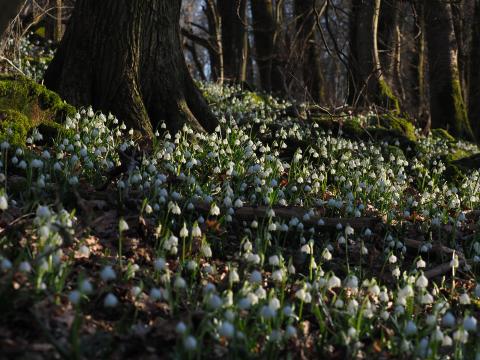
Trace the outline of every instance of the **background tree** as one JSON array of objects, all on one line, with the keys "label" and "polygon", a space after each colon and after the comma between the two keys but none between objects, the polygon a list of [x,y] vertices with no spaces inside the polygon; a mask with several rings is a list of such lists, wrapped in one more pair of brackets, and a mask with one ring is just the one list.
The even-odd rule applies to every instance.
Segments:
[{"label": "background tree", "polygon": [[363,105],[376,104],[386,108],[390,108],[399,111],[399,105],[398,101],[386,79],[380,59],[378,41],[378,27],[381,5],[381,0],[353,0],[353,4],[351,12],[350,39],[350,54],[349,63],[351,71],[349,95],[349,104],[354,105],[358,104]]},{"label": "background tree", "polygon": [[445,128],[458,136],[473,139],[473,133],[469,121],[466,107],[461,86],[458,64],[458,44],[455,38],[451,7],[449,2],[442,0],[425,0],[426,35],[428,47],[429,80],[430,96],[430,108],[432,127],[437,128]]},{"label": "background tree", "polygon": [[78,106],[92,105],[96,109],[106,112],[111,112],[131,126],[148,136],[152,136],[153,130],[164,120],[170,130],[177,131],[185,124],[190,124],[195,130],[213,130],[217,123],[202,96],[196,87],[187,69],[180,41],[180,1],[146,0],[77,0],[73,14],[56,55],[45,76],[45,84],[51,89],[56,91],[71,104]]},{"label": "background tree", "polygon": [[19,13],[22,6],[25,2],[25,0],[0,0],[0,37],[2,36],[10,23],[15,16]]}]

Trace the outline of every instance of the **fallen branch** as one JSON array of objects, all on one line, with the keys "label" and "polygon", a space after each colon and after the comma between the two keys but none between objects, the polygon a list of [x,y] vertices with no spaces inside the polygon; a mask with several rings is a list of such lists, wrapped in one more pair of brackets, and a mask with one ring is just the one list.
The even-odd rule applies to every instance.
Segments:
[{"label": "fallen branch", "polygon": [[[464,260],[465,260],[465,258],[464,254],[460,251],[444,246],[445,245],[434,244],[430,250],[429,251],[434,253],[439,256],[448,256],[451,258],[454,254],[458,256],[459,259]],[[404,242],[406,246],[411,248],[420,249],[426,243],[421,241],[407,238]]]},{"label": "fallen branch", "polygon": [[[424,274],[428,279],[443,275],[447,273],[452,270],[452,264],[450,260],[449,262],[441,264],[425,272]],[[466,263],[465,260],[459,260],[458,263],[459,266],[463,266]]]},{"label": "fallen branch", "polygon": [[[344,227],[348,225],[355,229],[369,228],[373,228],[384,221],[381,217],[368,217],[336,218],[332,218],[316,215],[310,216],[309,219],[304,220],[303,217],[308,212],[305,208],[297,207],[274,207],[273,210],[275,213],[275,218],[286,220],[290,220],[296,218],[306,226],[309,227],[320,227],[335,228],[339,223]],[[235,210],[234,218],[240,221],[251,221],[257,219],[262,219],[270,217],[268,213],[271,208],[265,206],[251,207],[246,206]],[[206,213],[210,212],[210,205],[205,203],[195,203],[195,208],[200,211]],[[318,224],[321,219],[324,224]]]}]

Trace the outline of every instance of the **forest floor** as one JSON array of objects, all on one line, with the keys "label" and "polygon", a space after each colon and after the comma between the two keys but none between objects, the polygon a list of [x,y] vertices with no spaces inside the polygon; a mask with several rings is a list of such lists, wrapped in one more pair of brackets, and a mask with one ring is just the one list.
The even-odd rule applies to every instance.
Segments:
[{"label": "forest floor", "polygon": [[134,134],[115,118],[81,108],[64,121],[53,138],[36,128],[28,131],[25,145],[16,144],[14,132],[2,116],[0,219],[0,358],[50,359],[115,358],[318,358],[335,359],[372,357],[376,359],[417,358],[480,359],[479,326],[480,285],[476,284],[480,268],[480,173],[477,165],[479,148],[438,131],[428,136],[392,116],[379,116],[373,113],[335,117],[308,114],[302,119],[289,116],[292,104],[264,95],[211,84],[201,86],[221,124],[213,134],[199,134],[187,129],[174,136],[161,128],[151,149],[144,151],[135,140]]}]

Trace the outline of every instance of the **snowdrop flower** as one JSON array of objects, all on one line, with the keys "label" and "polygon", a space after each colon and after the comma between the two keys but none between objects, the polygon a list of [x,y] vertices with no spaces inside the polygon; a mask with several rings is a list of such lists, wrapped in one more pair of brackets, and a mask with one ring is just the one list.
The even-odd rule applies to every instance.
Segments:
[{"label": "snowdrop flower", "polygon": [[210,215],[215,216],[219,216],[220,214],[220,208],[214,203],[211,208],[210,211]]},{"label": "snowdrop flower", "polygon": [[81,295],[80,291],[76,290],[74,290],[70,292],[68,296],[69,301],[73,304],[76,305],[80,302],[81,296]]},{"label": "snowdrop flower", "polygon": [[448,327],[453,327],[455,324],[456,320],[454,316],[451,312],[448,312],[443,316],[442,321],[443,326]]},{"label": "snowdrop flower", "polygon": [[472,316],[466,316],[463,322],[463,326],[465,330],[470,331],[476,331],[477,325],[477,319]]},{"label": "snowdrop flower", "polygon": [[186,286],[186,282],[182,277],[178,276],[175,280],[174,285],[175,288],[180,289],[184,289]]},{"label": "snowdrop flower", "polygon": [[110,293],[108,294],[107,294],[104,300],[104,306],[107,307],[116,307],[118,303],[118,299],[117,298],[114,294]]},{"label": "snowdrop flower", "polygon": [[212,257],[212,251],[210,245],[206,243],[204,243],[201,247],[201,252],[204,257],[208,258]]},{"label": "snowdrop flower", "polygon": [[12,268],[12,264],[11,261],[5,258],[2,258],[0,262],[0,268],[4,271],[10,270]]},{"label": "snowdrop flower", "polygon": [[453,333],[453,339],[458,342],[462,343],[466,343],[468,340],[468,332],[464,329],[459,329]]},{"label": "snowdrop flower", "polygon": [[223,321],[220,326],[218,331],[219,331],[220,336],[222,336],[226,338],[232,338],[235,332],[235,328],[234,327],[231,323],[227,321]]},{"label": "snowdrop flower", "polygon": [[197,347],[197,341],[193,336],[189,335],[183,341],[183,345],[186,351],[194,351]]},{"label": "snowdrop flower", "polygon": [[417,332],[417,328],[416,324],[412,321],[408,321],[405,327],[405,333],[407,336],[416,334]]},{"label": "snowdrop flower", "polygon": [[428,285],[428,280],[422,273],[417,279],[415,284],[416,284],[417,287],[421,289],[426,288]]},{"label": "snowdrop flower", "polygon": [[103,281],[107,282],[116,278],[116,274],[112,267],[110,266],[105,266],[102,270],[100,274],[100,276]]},{"label": "snowdrop flower", "polygon": [[474,291],[475,291],[475,295],[477,298],[480,297],[480,284],[477,284]]},{"label": "snowdrop flower", "polygon": [[471,303],[469,295],[466,293],[464,293],[460,295],[459,300],[460,304],[465,305],[467,305]]},{"label": "snowdrop flower", "polygon": [[0,196],[0,210],[5,211],[7,208],[8,210],[8,201],[5,195],[1,195],[3,196]]},{"label": "snowdrop flower", "polygon": [[283,281],[284,275],[283,270],[279,269],[281,270],[277,270],[273,272],[272,273],[272,280],[275,282],[279,283]]},{"label": "snowdrop flower", "polygon": [[188,237],[188,230],[184,221],[183,227],[181,229],[179,234],[181,238],[184,238]]},{"label": "snowdrop flower", "polygon": [[165,259],[161,258],[157,258],[154,262],[154,267],[156,271],[163,271],[166,267],[166,263]]},{"label": "snowdrop flower", "polygon": [[331,260],[332,259],[332,255],[328,249],[329,248],[325,248],[323,252],[322,253],[322,257],[327,261]]},{"label": "snowdrop flower", "polygon": [[87,295],[92,293],[93,291],[93,287],[91,283],[88,279],[85,279],[80,282],[79,287],[80,292]]},{"label": "snowdrop flower", "polygon": [[202,233],[200,227],[199,228],[198,223],[195,223],[192,229],[192,237],[201,237]]},{"label": "snowdrop flower", "polygon": [[291,339],[289,338],[293,338],[297,336],[297,331],[295,327],[291,325],[289,325],[286,327],[285,334],[286,338]]},{"label": "snowdrop flower", "polygon": [[122,232],[126,231],[130,228],[129,227],[126,221],[122,218],[121,220],[120,218],[119,225],[119,231]]},{"label": "snowdrop flower", "polygon": [[426,266],[426,262],[422,259],[419,259],[416,264],[416,266],[418,269],[423,268],[427,267]]},{"label": "snowdrop flower", "polygon": [[181,321],[176,325],[175,330],[177,334],[182,335],[186,333],[187,329],[187,327],[183,321]]},{"label": "snowdrop flower", "polygon": [[29,273],[32,269],[30,263],[28,261],[24,261],[19,264],[19,271],[26,273]]},{"label": "snowdrop flower", "polygon": [[269,257],[269,264],[272,266],[278,266],[280,264],[280,260],[278,256],[279,255],[273,255]]},{"label": "snowdrop flower", "polygon": [[327,283],[327,287],[330,289],[334,288],[342,286],[341,285],[341,280],[337,277],[334,275],[332,275],[329,279]]},{"label": "snowdrop flower", "polygon": [[262,276],[260,272],[256,270],[254,270],[250,275],[250,282],[253,283],[261,283],[262,279]]},{"label": "snowdrop flower", "polygon": [[230,283],[235,283],[240,281],[240,279],[237,270],[234,268],[232,268],[229,273],[229,279]]}]

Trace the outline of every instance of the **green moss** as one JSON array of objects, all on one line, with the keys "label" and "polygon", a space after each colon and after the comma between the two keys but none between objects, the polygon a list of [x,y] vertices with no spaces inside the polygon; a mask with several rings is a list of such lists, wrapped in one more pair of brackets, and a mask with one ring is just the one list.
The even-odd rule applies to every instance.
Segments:
[{"label": "green moss", "polygon": [[73,116],[75,113],[75,108],[67,104],[55,93],[38,84],[31,80],[24,77],[6,76],[0,76],[0,114],[1,118],[0,131],[0,136],[5,137],[18,146],[24,145],[29,132],[34,128],[42,126],[42,128],[48,135],[57,134],[60,127],[59,123],[63,121],[68,115]]},{"label": "green moss", "polygon": [[449,142],[455,141],[455,139],[447,130],[439,128],[435,129],[432,129],[431,131],[432,137],[438,139],[442,139]]},{"label": "green moss", "polygon": [[469,140],[473,140],[474,138],[473,132],[470,125],[465,104],[463,98],[460,81],[459,81],[457,76],[452,82],[452,93],[454,104],[454,112],[455,110],[453,127],[456,135]]},{"label": "green moss", "polygon": [[396,113],[400,113],[400,106],[398,98],[395,96],[392,89],[385,80],[380,79],[379,81],[380,101],[382,105]]},{"label": "green moss", "polygon": [[388,114],[380,117],[380,125],[385,128],[393,132],[397,132],[399,136],[405,137],[411,141],[416,141],[415,128],[412,123],[407,120],[391,114]]}]

